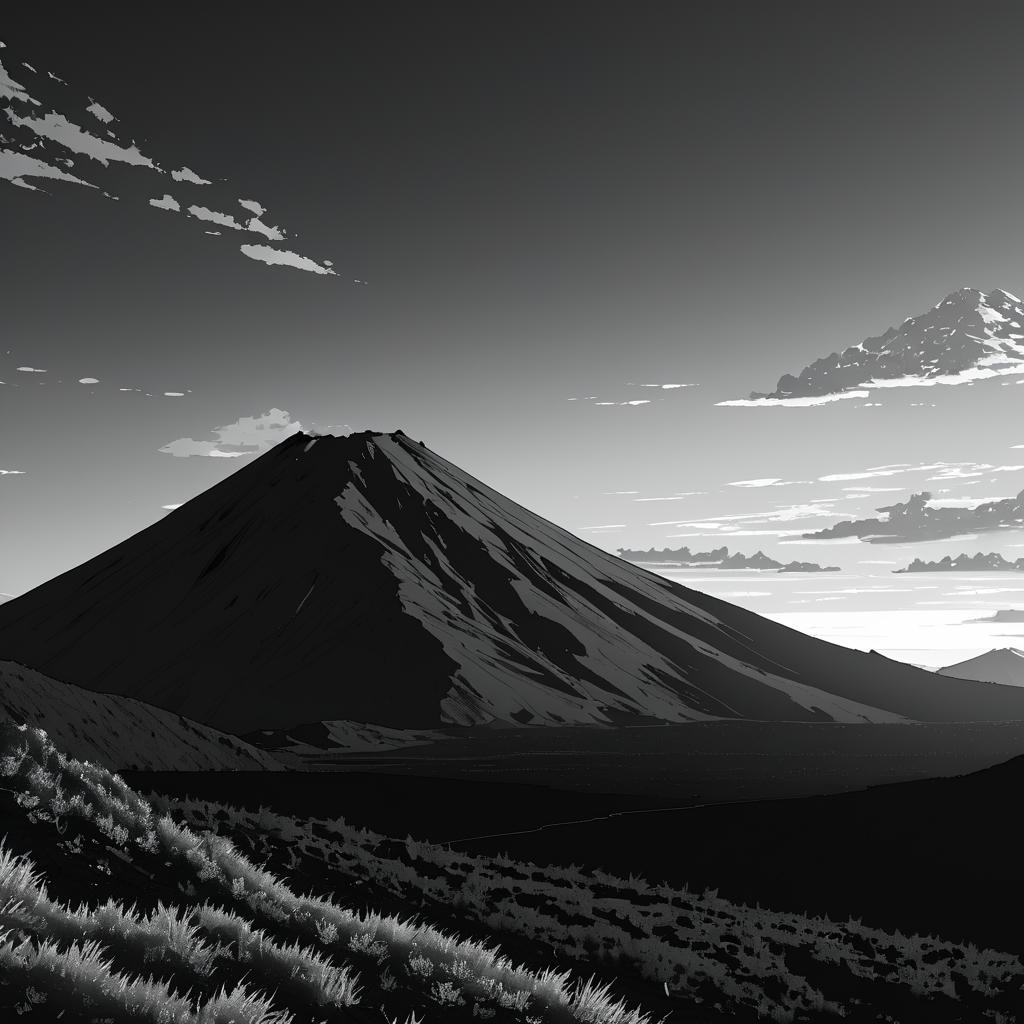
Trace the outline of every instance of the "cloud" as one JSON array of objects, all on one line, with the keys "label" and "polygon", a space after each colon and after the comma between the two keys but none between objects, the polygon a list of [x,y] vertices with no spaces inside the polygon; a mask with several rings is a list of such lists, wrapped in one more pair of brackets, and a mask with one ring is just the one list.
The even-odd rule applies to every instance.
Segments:
[{"label": "cloud", "polygon": [[633,500],[639,502],[649,502],[672,501],[682,500],[688,497],[704,494],[706,492],[683,492],[675,495],[663,497],[644,497],[634,498]]},{"label": "cloud", "polygon": [[242,224],[237,221],[233,215],[214,210],[194,204],[188,208],[188,213],[197,219],[214,223],[240,231],[246,230]]},{"label": "cloud", "polygon": [[777,398],[765,397],[754,399],[740,399],[717,402],[716,406],[737,407],[803,407],[818,406],[846,399],[866,398],[870,396],[868,391],[858,390],[839,394],[815,396],[806,396],[787,398]]},{"label": "cloud", "polygon": [[745,480],[730,482],[726,486],[752,488],[772,487],[789,486],[809,482],[807,481],[790,481],[779,478],[759,478],[755,479]]},{"label": "cloud", "polygon": [[93,377],[82,377],[84,378],[79,378],[78,382],[81,384],[89,385],[101,383],[98,379]]},{"label": "cloud", "polygon": [[7,475],[25,475],[25,471],[13,470],[0,469],[0,475],[6,476]]},{"label": "cloud", "polygon": [[150,206],[174,212],[180,212],[181,208],[180,203],[169,194],[165,193],[162,198],[150,198],[148,202]]},{"label": "cloud", "polygon": [[335,271],[329,267],[318,263],[312,259],[289,250],[279,250],[263,244],[241,244],[240,249],[243,254],[254,260],[258,260],[269,265],[290,266],[297,269],[323,275],[335,275]]},{"label": "cloud", "polygon": [[[885,468],[880,467],[873,469],[857,472],[829,474],[818,478],[818,482],[834,482],[860,480],[898,475],[909,471],[910,467]],[[923,470],[933,470],[939,468],[942,464],[935,464],[919,468]]]},{"label": "cloud", "polygon": [[[124,198],[158,209],[187,216],[273,243],[283,241],[289,232],[265,219],[266,207],[255,199],[237,200],[237,193],[223,182],[217,184],[186,166],[176,168],[136,142],[108,109],[91,97],[76,91],[55,75],[33,78],[31,90],[20,82],[0,63],[0,154],[0,180],[26,190],[41,191],[35,182],[44,178],[94,188],[110,199]],[[336,276],[329,261],[318,261],[289,250],[277,250],[263,244],[242,249],[242,254],[271,266],[287,266],[325,276]],[[156,185],[167,185],[169,179],[186,187],[200,186],[211,191],[214,200],[203,204],[183,203]],[[238,203],[247,213],[242,219],[224,211]],[[110,170],[112,165],[127,165],[135,169],[129,175]]]},{"label": "cloud", "polygon": [[181,507],[183,503],[179,503],[177,504],[172,504],[162,505],[161,508],[165,510],[173,510],[177,509]]},{"label": "cloud", "polygon": [[9,76],[2,61],[0,61],[0,100],[14,100],[24,103],[38,104],[23,86]]},{"label": "cloud", "polygon": [[29,366],[20,366],[15,369],[20,372],[31,373],[46,373],[46,370]]},{"label": "cloud", "polygon": [[7,117],[15,126],[29,129],[32,133],[55,142],[73,152],[87,156],[106,166],[112,161],[156,169],[153,160],[141,153],[135,143],[125,146],[93,135],[54,110],[41,117],[20,117],[8,109]]},{"label": "cloud", "polygon": [[[939,481],[965,479],[995,472],[1011,472],[1024,470],[1024,466],[1010,465],[998,467],[987,463],[963,462],[957,463],[935,462],[918,464],[893,464],[871,467],[863,471],[846,473],[837,473],[819,477],[819,482],[837,482],[889,477],[906,473],[933,472],[937,474],[929,479]],[[893,488],[874,488],[862,485],[855,488],[844,488],[844,490],[893,490]]]},{"label": "cloud", "polygon": [[[624,399],[618,398],[601,398],[597,395],[579,396],[567,398],[568,401],[590,402],[598,406],[615,407],[646,406],[658,401],[664,401],[668,396],[662,394],[647,398]],[[634,388],[653,389],[666,392],[699,386],[694,384],[667,384],[627,382],[625,387]]]},{"label": "cloud", "polygon": [[972,507],[932,506],[930,491],[914,494],[906,501],[878,509],[883,517],[841,522],[816,533],[804,534],[808,538],[853,537],[871,543],[905,543],[945,539],[952,537],[1010,529],[1024,529],[1024,491],[1015,497],[983,502]]},{"label": "cloud", "polygon": [[113,114],[96,101],[94,101],[85,109],[104,124],[108,124],[115,119]]},{"label": "cloud", "polygon": [[[730,529],[717,533],[710,534],[692,533],[680,533],[665,535],[672,538],[709,536],[721,539],[740,537],[751,537],[760,536],[781,537],[796,536],[800,534],[800,530],[779,529],[767,530]],[[716,524],[684,524],[693,527],[705,527],[714,528]]]},{"label": "cloud", "polygon": [[38,188],[24,179],[31,178],[40,178],[64,181],[92,188],[97,188],[93,184],[77,176],[45,162],[37,157],[15,152],[5,148],[0,148],[0,180],[5,180],[19,187],[34,191]]},{"label": "cloud", "polygon": [[[687,527],[693,529],[720,529],[727,530],[731,528],[728,524],[736,522],[745,522],[752,525],[791,522],[803,519],[841,517],[842,514],[820,507],[824,504],[831,503],[831,499],[819,499],[814,501],[777,507],[769,511],[713,516],[708,516],[698,521],[675,521],[647,524],[652,526],[661,525],[674,525]],[[798,529],[795,533],[803,532]]]},{"label": "cloud", "polygon": [[184,182],[197,185],[208,185],[213,183],[210,180],[203,178],[187,167],[182,167],[180,170],[171,170],[171,176],[174,181],[180,182]]},{"label": "cloud", "polygon": [[236,458],[263,452],[302,429],[302,423],[292,419],[290,413],[275,407],[256,417],[242,417],[233,423],[213,429],[216,440],[201,441],[188,437],[180,438],[161,447],[158,451],[177,457],[193,457]]},{"label": "cloud", "polygon": [[845,491],[864,492],[876,493],[904,491],[903,487],[884,487],[864,485],[853,487],[845,487],[841,489]]}]

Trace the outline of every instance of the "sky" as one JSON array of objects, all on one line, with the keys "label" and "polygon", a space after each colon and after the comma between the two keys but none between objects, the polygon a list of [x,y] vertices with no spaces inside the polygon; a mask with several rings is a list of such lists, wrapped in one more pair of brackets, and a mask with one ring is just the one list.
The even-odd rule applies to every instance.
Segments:
[{"label": "sky", "polygon": [[[9,79],[32,94],[60,95],[51,73],[64,80],[77,124],[160,168],[72,153],[73,165],[51,162],[63,144],[51,137],[34,153],[98,187],[47,178],[0,180],[0,280],[4,281],[0,382],[0,593],[18,594],[136,532],[229,473],[288,430],[402,429],[511,497],[604,548],[718,544],[841,565],[849,589],[874,588],[866,608],[860,595],[778,594],[779,584],[698,584],[772,615],[804,615],[807,599],[836,598],[821,615],[870,613],[872,637],[882,614],[934,611],[928,599],[1003,608],[1014,594],[964,594],[943,578],[940,596],[894,590],[888,564],[964,550],[1014,550],[1020,534],[879,550],[867,542],[806,545],[794,531],[862,517],[927,485],[942,499],[962,502],[1015,495],[1024,488],[1016,380],[916,389],[812,408],[741,408],[716,404],[773,388],[779,377],[924,311],[961,286],[1024,292],[1017,43],[1024,13],[1011,4],[881,3],[725,3],[292,4],[268,11],[224,3],[135,12],[130,22],[96,9],[5,12],[0,57]],[[0,134],[30,138],[49,100],[36,111],[7,102]],[[245,225],[253,215],[284,239],[217,223],[209,210]],[[293,253],[282,267],[244,253],[243,244]],[[891,476],[824,480],[903,463]],[[185,168],[208,185],[172,177]]]}]

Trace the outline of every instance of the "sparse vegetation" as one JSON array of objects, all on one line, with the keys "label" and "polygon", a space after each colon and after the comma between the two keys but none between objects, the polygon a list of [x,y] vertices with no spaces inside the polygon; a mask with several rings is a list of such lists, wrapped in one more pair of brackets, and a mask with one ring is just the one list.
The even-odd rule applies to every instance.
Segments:
[{"label": "sparse vegetation", "polygon": [[[463,939],[425,923],[340,906],[327,897],[296,894],[283,879],[244,856],[229,838],[207,831],[201,834],[159,812],[115,775],[98,766],[64,757],[40,730],[0,723],[0,768],[7,788],[30,823],[48,830],[43,842],[58,843],[72,856],[94,855],[101,872],[120,872],[126,864],[153,877],[170,875],[192,902],[180,907],[158,902],[149,912],[111,900],[95,906],[68,904],[50,897],[44,880],[29,858],[4,850],[0,856],[0,928],[7,930],[0,952],[0,976],[19,1006],[34,1006],[29,990],[86,1017],[141,1018],[203,1024],[289,1024],[294,1020],[328,1020],[371,997],[381,1011],[391,1002],[404,1002],[410,1014],[463,1013],[525,1021],[527,1009],[536,1020],[581,1020],[583,1009],[601,1024],[646,1024],[650,1017],[603,994],[595,1001],[592,986],[571,979],[570,972],[516,965],[491,944]],[[152,981],[154,969],[174,980]]]},{"label": "sparse vegetation", "polygon": [[[26,849],[44,852],[53,864],[89,874],[91,886],[108,897],[74,904],[51,896],[39,868],[8,845],[0,853],[0,1006],[38,1015],[64,1008],[66,1020],[148,1020],[187,1024],[311,1024],[342,1019],[422,1022],[465,1019],[528,1024],[649,1024],[652,1016],[629,1005],[638,998],[658,1011],[678,1009],[700,1020],[955,1022],[1020,1020],[1024,968],[1016,957],[938,938],[889,933],[850,919],[844,922],[737,905],[711,891],[691,892],[575,866],[539,868],[504,857],[472,857],[411,839],[395,840],[333,820],[304,820],[201,801],[144,798],[102,767],[65,758],[39,730],[0,725],[0,781],[8,807],[33,837]],[[308,887],[347,894],[344,898],[294,891],[282,876],[287,868]],[[403,913],[350,908],[371,898]],[[494,945],[495,936],[525,962],[518,964]],[[121,894],[140,876],[131,906]]]},{"label": "sparse vegetation", "polygon": [[[669,1003],[718,1008],[730,1014],[779,1021],[818,1019],[929,1021],[1023,1020],[1021,994],[1024,969],[1016,956],[938,938],[889,932],[850,918],[846,921],[739,905],[710,890],[698,892],[650,883],[640,876],[621,879],[599,869],[519,863],[507,857],[473,856],[409,839],[398,841],[335,819],[299,820],[264,810],[248,811],[199,800],[169,800],[151,794],[152,800],[197,827],[218,828],[271,864],[287,860],[300,865],[301,874],[330,886],[370,884],[436,915],[457,914],[464,927],[472,923],[511,942],[615,976],[641,996],[669,995]],[[586,1020],[588,1000],[599,982],[577,991],[576,1019]]]}]

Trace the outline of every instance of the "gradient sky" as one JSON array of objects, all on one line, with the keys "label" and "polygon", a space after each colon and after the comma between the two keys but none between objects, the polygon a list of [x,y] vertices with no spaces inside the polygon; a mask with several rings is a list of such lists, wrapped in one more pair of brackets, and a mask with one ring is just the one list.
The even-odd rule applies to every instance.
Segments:
[{"label": "gradient sky", "polygon": [[[895,462],[1024,463],[1018,397],[1012,386],[912,389],[865,408],[730,409],[715,402],[773,388],[778,376],[921,312],[961,285],[1023,292],[1019,43],[1024,11],[1011,3],[847,3],[493,3],[290,5],[266,11],[227,3],[135,11],[130,22],[90,9],[5,11],[0,59],[26,85],[18,61],[55,73],[111,110],[140,145],[260,200],[315,258],[333,260],[337,278],[267,267],[240,256],[236,240],[206,236],[186,219],[55,182],[34,193],[0,182],[3,341],[0,354],[0,468],[24,474],[0,476],[0,592],[19,593],[124,538],[237,468],[239,459],[175,458],[159,448],[277,408],[316,429],[402,429],[515,499],[604,547],[713,543],[716,531],[670,525],[836,498],[831,508],[859,516],[920,486],[912,476],[874,482],[904,489],[859,500],[819,477]],[[1005,496],[1024,489],[1024,471],[951,482],[946,498]],[[787,556],[855,566],[879,557],[873,546],[791,547]],[[783,535],[737,536],[732,547],[780,553]],[[773,477],[807,484],[737,489],[733,481]],[[1003,536],[981,550],[1009,550],[1021,537]],[[640,389],[640,383],[683,383],[686,389]],[[704,492],[668,502],[634,500]],[[648,406],[595,405],[647,399]]]}]

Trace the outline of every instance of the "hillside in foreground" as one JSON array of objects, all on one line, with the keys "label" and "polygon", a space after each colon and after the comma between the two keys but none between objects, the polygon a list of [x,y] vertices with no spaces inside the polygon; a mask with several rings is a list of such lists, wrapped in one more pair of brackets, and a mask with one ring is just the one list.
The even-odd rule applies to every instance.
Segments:
[{"label": "hillside in foreground", "polygon": [[318,1021],[497,1021],[643,1024],[654,1013],[699,1022],[769,1019],[780,1021],[1012,1022],[1018,1018],[1024,969],[1016,957],[966,944],[738,905],[708,893],[573,866],[541,868],[503,858],[474,857],[408,839],[394,841],[335,820],[306,820],[209,804],[142,797],[104,768],[66,758],[40,731],[0,723],[0,807],[7,836],[0,862],[0,1009],[74,1021],[171,1021],[177,1024],[313,1024]]}]

